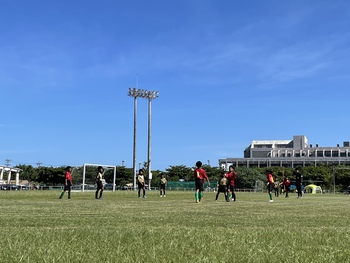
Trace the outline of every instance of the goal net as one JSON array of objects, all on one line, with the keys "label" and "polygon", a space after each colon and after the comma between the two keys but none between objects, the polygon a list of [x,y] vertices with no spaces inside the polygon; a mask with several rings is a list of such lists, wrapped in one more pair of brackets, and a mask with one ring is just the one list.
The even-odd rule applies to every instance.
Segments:
[{"label": "goal net", "polygon": [[116,180],[116,166],[114,165],[98,164],[84,163],[83,168],[82,188],[82,192],[86,191],[85,190],[91,188],[88,186],[94,185],[96,176],[98,172],[97,169],[100,165],[104,168],[103,177],[104,177],[103,184],[106,186],[107,185],[111,186],[108,188],[114,191],[112,192],[115,192]]}]

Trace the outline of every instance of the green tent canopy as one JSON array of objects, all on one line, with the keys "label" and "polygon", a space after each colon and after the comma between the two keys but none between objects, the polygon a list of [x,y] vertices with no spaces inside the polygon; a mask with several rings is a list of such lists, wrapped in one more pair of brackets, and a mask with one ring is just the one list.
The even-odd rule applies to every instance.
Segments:
[{"label": "green tent canopy", "polygon": [[310,194],[322,193],[322,188],[319,186],[314,185],[316,184],[311,184],[307,185],[304,189],[304,193],[312,193]]}]

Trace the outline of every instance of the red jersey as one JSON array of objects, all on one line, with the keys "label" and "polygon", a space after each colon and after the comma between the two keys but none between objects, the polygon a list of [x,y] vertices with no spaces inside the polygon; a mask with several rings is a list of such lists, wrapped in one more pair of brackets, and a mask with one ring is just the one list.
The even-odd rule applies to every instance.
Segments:
[{"label": "red jersey", "polygon": [[67,181],[71,181],[72,183],[72,177],[70,172],[68,171],[66,171],[65,174],[65,178]]},{"label": "red jersey", "polygon": [[196,168],[198,169],[195,169],[194,174],[194,178],[195,180],[198,179],[202,180],[207,179],[208,179],[208,177],[204,169],[200,168]]},{"label": "red jersey", "polygon": [[284,185],[288,187],[292,184],[291,183],[289,179],[285,179],[283,182],[283,186]]},{"label": "red jersey", "polygon": [[229,180],[230,183],[228,183],[232,186],[235,186],[236,178],[237,180],[236,176],[236,172],[232,171],[234,172],[227,173],[226,176]]},{"label": "red jersey", "polygon": [[269,173],[267,177],[268,183],[274,183],[274,180],[272,174]]}]

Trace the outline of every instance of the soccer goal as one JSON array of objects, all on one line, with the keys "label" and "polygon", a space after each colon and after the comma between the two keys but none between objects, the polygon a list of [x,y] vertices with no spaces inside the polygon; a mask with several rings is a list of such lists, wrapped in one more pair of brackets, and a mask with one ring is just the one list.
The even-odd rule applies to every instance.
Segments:
[{"label": "soccer goal", "polygon": [[[86,185],[87,186],[86,182],[89,181],[93,183],[94,183],[94,178],[95,180],[97,174],[97,170],[98,166],[102,166],[104,169],[103,175],[108,171],[114,170],[113,171],[113,176],[112,191],[115,192],[116,180],[116,167],[115,165],[95,164],[88,163],[84,163],[83,168],[83,173],[82,192],[86,191],[85,190]],[[106,184],[105,180],[104,182],[103,181],[104,185]]]}]

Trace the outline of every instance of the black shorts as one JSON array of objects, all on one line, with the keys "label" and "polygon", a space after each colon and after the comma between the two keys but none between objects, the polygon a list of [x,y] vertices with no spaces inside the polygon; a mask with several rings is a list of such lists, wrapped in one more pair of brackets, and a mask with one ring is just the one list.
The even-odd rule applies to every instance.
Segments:
[{"label": "black shorts", "polygon": [[235,190],[235,186],[230,185],[229,188],[231,192],[234,192]]},{"label": "black shorts", "polygon": [[71,181],[69,181],[68,180],[67,185],[64,186],[64,191],[71,191]]},{"label": "black shorts", "polygon": [[218,192],[224,193],[227,192],[227,186],[225,185],[219,185]]},{"label": "black shorts", "polygon": [[196,190],[203,191],[204,191],[204,185],[202,180],[200,179],[196,179],[195,182],[195,186]]},{"label": "black shorts", "polygon": [[101,181],[97,181],[97,190],[103,189],[103,185]]},{"label": "black shorts", "polygon": [[274,190],[274,184],[273,183],[269,183],[267,186],[267,190],[270,192]]},{"label": "black shorts", "polygon": [[161,184],[160,187],[161,190],[165,190],[165,184]]},{"label": "black shorts", "polygon": [[143,184],[138,183],[138,189],[145,189],[145,185]]}]

